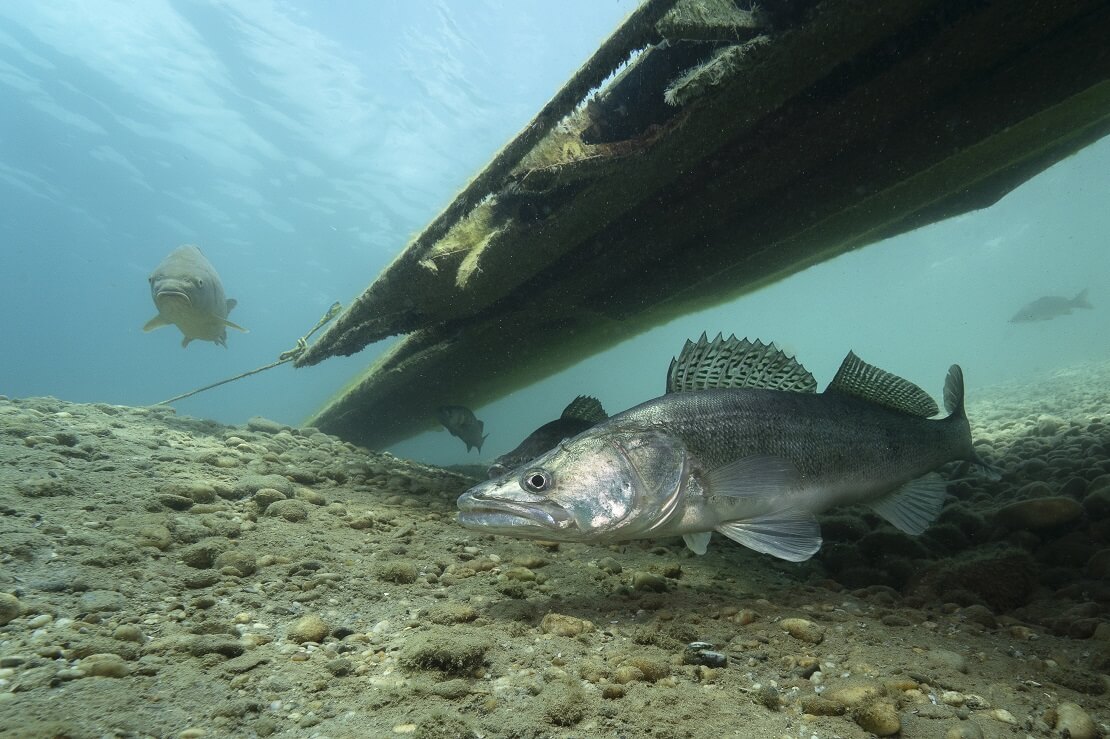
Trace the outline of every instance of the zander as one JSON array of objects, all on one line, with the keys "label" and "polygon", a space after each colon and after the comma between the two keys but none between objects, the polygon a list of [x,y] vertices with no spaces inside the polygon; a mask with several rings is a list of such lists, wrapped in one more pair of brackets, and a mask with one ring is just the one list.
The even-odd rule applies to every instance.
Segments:
[{"label": "zander", "polygon": [[989,469],[974,450],[964,406],[963,374],[956,364],[949,369],[943,392],[948,417],[931,421],[939,408],[930,396],[914,384],[868,364],[850,352],[825,392],[818,393],[811,373],[772,345],[718,336],[712,343],[703,335],[697,343],[688,341],[669,369],[666,394],[624,411],[564,442],[527,465],[473,487],[458,499],[460,524],[483,532],[564,541],[598,543],[681,535],[691,550],[703,554],[714,531],[757,551],[792,561],[809,559],[823,542],[815,514],[837,505],[866,504],[900,530],[920,534],[938,515],[945,498],[946,482],[933,470],[949,461],[965,460]]}]

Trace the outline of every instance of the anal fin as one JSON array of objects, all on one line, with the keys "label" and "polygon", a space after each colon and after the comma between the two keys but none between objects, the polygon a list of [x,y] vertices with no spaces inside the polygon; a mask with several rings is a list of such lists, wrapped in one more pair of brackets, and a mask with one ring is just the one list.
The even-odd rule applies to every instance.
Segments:
[{"label": "anal fin", "polygon": [[910,481],[871,505],[874,511],[898,529],[908,534],[917,535],[923,532],[939,515],[945,499],[947,486],[945,481],[938,473],[930,473],[924,476]]},{"label": "anal fin", "polygon": [[751,549],[786,560],[796,562],[807,560],[820,549],[822,542],[819,524],[813,514],[803,510],[785,509],[753,518],[725,523],[717,527],[718,532]]}]

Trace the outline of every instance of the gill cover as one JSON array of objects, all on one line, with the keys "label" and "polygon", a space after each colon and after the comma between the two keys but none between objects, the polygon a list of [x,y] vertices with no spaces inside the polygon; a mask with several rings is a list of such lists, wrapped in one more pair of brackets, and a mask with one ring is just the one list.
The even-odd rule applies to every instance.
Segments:
[{"label": "gill cover", "polygon": [[676,439],[656,429],[648,428],[599,430],[587,433],[563,445],[552,457],[549,465],[554,476],[551,499],[570,513],[576,522],[580,533],[594,539],[600,537],[627,539],[647,535],[667,521],[677,512],[687,468],[685,447]]}]

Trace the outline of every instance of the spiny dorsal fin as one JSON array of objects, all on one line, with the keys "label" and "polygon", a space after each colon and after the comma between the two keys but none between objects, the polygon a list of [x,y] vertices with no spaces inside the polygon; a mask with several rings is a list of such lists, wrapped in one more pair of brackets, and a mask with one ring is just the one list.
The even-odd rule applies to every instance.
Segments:
[{"label": "spiny dorsal fin", "polygon": [[857,397],[891,409],[923,417],[935,416],[939,411],[937,404],[924,390],[909,381],[864,362],[852,352],[849,352],[834,378],[824,392],[836,392]]},{"label": "spiny dorsal fin", "polygon": [[593,423],[598,423],[607,419],[608,417],[599,400],[591,396],[580,395],[568,404],[561,414],[561,418],[571,418]]},{"label": "spiny dorsal fin", "polygon": [[785,354],[773,344],[764,344],[760,341],[739,340],[733,335],[726,339],[720,334],[711,342],[704,332],[696,343],[687,340],[678,357],[672,360],[668,373],[666,393],[721,388],[758,388],[800,392],[816,392],[816,383],[812,375],[793,358]]}]

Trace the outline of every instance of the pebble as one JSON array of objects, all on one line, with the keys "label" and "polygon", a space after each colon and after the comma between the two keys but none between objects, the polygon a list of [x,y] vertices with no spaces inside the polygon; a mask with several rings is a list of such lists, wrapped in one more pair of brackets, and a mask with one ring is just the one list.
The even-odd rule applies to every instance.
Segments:
[{"label": "pebble", "polygon": [[901,731],[901,722],[897,709],[889,702],[885,700],[880,700],[860,707],[853,712],[853,719],[862,729],[878,736],[891,736]]},{"label": "pebble", "polygon": [[547,613],[542,620],[540,625],[542,633],[571,637],[594,631],[595,627],[591,621],[557,613]]},{"label": "pebble", "polygon": [[713,645],[705,642],[693,642],[687,645],[683,653],[683,663],[690,665],[701,665],[714,668],[726,667],[728,659],[726,655],[720,652],[713,650]]},{"label": "pebble", "polygon": [[665,592],[668,588],[668,583],[666,578],[658,574],[642,571],[633,572],[631,583],[634,590],[652,592]]},{"label": "pebble", "polygon": [[329,628],[326,622],[317,615],[311,614],[299,619],[290,626],[287,637],[292,641],[298,643],[311,642],[322,643],[329,632]]},{"label": "pebble", "polygon": [[89,676],[116,678],[123,678],[130,674],[130,667],[123,658],[116,654],[110,653],[91,654],[83,659],[79,663],[80,670]]},{"label": "pebble", "polygon": [[825,632],[825,628],[820,625],[806,619],[798,618],[786,618],[779,622],[780,627],[793,637],[801,641],[813,644],[818,644],[822,642]]},{"label": "pebble", "polygon": [[113,638],[121,641],[141,643],[144,639],[142,631],[136,626],[132,624],[122,624],[115,629],[112,634]]},{"label": "pebble", "polygon": [[966,658],[958,653],[947,650],[938,649],[929,651],[925,655],[926,662],[932,666],[937,667],[946,668],[965,674],[968,672],[968,666]]},{"label": "pebble", "polygon": [[987,715],[999,722],[1011,725],[1016,725],[1018,720],[1008,711],[1004,709],[993,709],[987,712]]},{"label": "pebble", "polygon": [[0,593],[0,625],[5,625],[22,614],[22,605],[18,598],[8,593]]},{"label": "pebble", "polygon": [[944,735],[944,739],[983,739],[984,735],[982,729],[975,723],[971,721],[961,721],[959,724],[948,729]]},{"label": "pebble", "polygon": [[612,575],[616,575],[621,573],[623,568],[619,561],[611,557],[605,557],[597,561],[597,568]]},{"label": "pebble", "polygon": [[1052,528],[1073,522],[1083,515],[1083,506],[1074,499],[1060,496],[1051,496],[1019,501],[1005,506],[997,511],[996,520],[1012,529],[1033,530]]},{"label": "pebble", "polygon": [[257,490],[252,499],[260,511],[264,511],[272,504],[278,501],[284,500],[288,497],[280,491],[276,489],[268,487],[264,487]]},{"label": "pebble", "polygon": [[299,522],[307,520],[309,516],[309,509],[306,503],[296,499],[288,499],[273,502],[267,507],[266,512],[267,516],[279,517],[290,522]]},{"label": "pebble", "polygon": [[1061,736],[1065,736],[1071,739],[1095,739],[1099,736],[1098,731],[1093,721],[1084,709],[1077,704],[1070,702],[1065,702],[1058,705],[1055,710],[1056,716],[1054,728]]},{"label": "pebble", "polygon": [[126,600],[123,595],[115,591],[105,590],[93,590],[82,594],[79,600],[78,609],[83,612],[92,613],[121,611],[126,605]]}]

